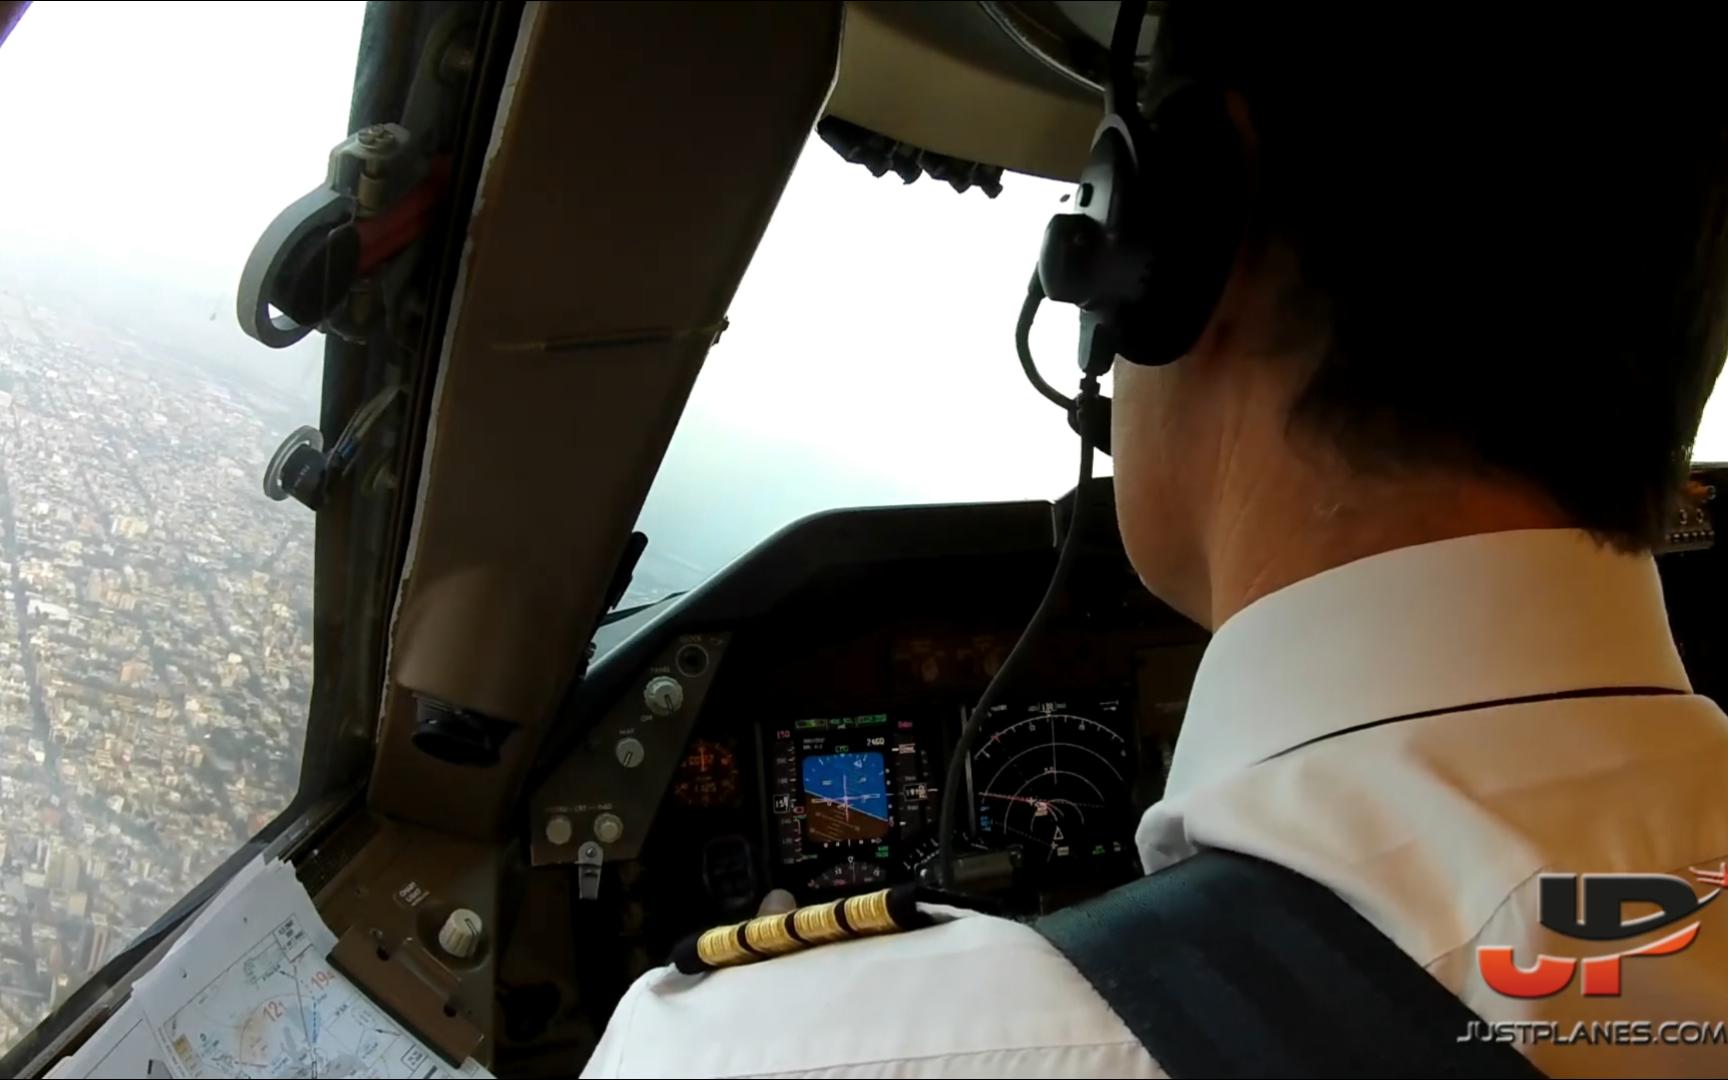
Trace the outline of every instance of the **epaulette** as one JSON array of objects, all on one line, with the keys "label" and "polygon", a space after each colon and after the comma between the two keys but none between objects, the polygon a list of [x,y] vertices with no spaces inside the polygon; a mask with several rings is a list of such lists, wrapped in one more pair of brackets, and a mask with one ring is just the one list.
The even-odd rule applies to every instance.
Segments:
[{"label": "epaulette", "polygon": [[902,932],[926,926],[933,920],[918,908],[920,887],[910,884],[795,909],[786,913],[759,916],[742,922],[716,927],[688,937],[675,948],[670,962],[683,974],[695,974],[723,967],[748,964],[834,942]]}]

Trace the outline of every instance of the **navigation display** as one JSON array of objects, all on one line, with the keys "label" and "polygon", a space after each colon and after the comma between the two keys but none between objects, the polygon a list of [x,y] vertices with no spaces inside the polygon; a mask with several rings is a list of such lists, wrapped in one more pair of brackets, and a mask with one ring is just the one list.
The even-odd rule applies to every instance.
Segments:
[{"label": "navigation display", "polygon": [[1094,862],[1112,866],[1132,856],[1132,839],[1138,816],[1133,805],[1134,747],[1121,697],[1059,700],[996,706],[986,719],[969,762],[975,841],[988,848],[1017,850],[1021,870],[1032,878],[1049,869]]}]

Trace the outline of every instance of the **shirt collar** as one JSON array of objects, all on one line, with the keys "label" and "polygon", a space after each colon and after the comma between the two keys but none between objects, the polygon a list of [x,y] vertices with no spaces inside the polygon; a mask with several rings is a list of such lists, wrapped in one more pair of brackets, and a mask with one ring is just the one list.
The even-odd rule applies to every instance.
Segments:
[{"label": "shirt collar", "polygon": [[1578,530],[1525,530],[1472,536],[1399,549],[1348,563],[1269,594],[1236,613],[1215,633],[1198,669],[1166,787],[1166,797],[1185,794],[1298,744],[1348,727],[1410,713],[1567,690],[1623,685],[1691,690],[1671,635],[1653,557],[1617,553]]}]

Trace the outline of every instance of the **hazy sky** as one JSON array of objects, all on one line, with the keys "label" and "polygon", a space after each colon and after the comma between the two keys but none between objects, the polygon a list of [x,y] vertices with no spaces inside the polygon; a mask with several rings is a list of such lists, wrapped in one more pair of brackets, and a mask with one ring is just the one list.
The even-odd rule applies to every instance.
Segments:
[{"label": "hazy sky", "polygon": [[20,265],[56,279],[86,279],[98,303],[117,304],[147,298],[165,322],[180,323],[191,348],[285,386],[316,393],[322,342],[316,338],[286,353],[270,351],[242,336],[233,313],[238,274],[257,236],[280,209],[322,181],[328,150],[345,136],[363,2],[217,4],[36,2],[0,49],[0,140],[7,166],[0,170],[0,253],[16,276]]},{"label": "hazy sky", "polygon": [[[710,353],[642,518],[653,549],[705,564],[733,555],[774,528],[810,511],[844,505],[1056,497],[1073,485],[1079,447],[1061,412],[1030,389],[1013,354],[1013,327],[1046,221],[1068,186],[1010,175],[994,201],[975,189],[962,195],[928,178],[906,186],[896,176],[878,179],[811,139],[730,312],[730,328]],[[1065,389],[1078,383],[1073,309],[1048,306],[1035,329],[1034,346],[1048,379]]]}]

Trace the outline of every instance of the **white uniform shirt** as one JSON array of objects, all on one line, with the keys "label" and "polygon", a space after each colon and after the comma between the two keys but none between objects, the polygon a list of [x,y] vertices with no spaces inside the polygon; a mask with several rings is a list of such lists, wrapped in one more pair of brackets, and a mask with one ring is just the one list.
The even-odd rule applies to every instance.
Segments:
[{"label": "white uniform shirt", "polygon": [[[1215,633],[1196,678],[1164,799],[1144,815],[1136,839],[1150,873],[1211,845],[1262,856],[1328,885],[1487,1020],[1557,1020],[1568,1034],[1577,1020],[1728,1021],[1728,902],[1702,909],[1699,937],[1681,954],[1625,962],[1623,998],[1581,997],[1577,983],[1544,1000],[1502,998],[1476,974],[1477,945],[1514,945],[1517,964],[1530,966],[1539,952],[1576,956],[1623,952],[1628,942],[1592,943],[1554,936],[1537,921],[1536,875],[1548,872],[1690,873],[1728,860],[1728,718],[1710,701],[1693,695],[1668,629],[1654,560],[1605,551],[1579,531],[1535,530],[1463,538],[1387,552],[1302,581],[1250,604]],[[1161,1076],[1165,1074],[1079,974],[1028,925],[965,914],[923,931],[838,944],[693,978],[664,967],[642,977],[623,998],[585,1076]],[[1728,1045],[1542,1045],[1523,1047],[1550,1075],[1723,1075]],[[1678,695],[1578,698],[1471,708],[1310,740],[1389,717],[1594,687],[1645,687],[1689,691]]]}]

